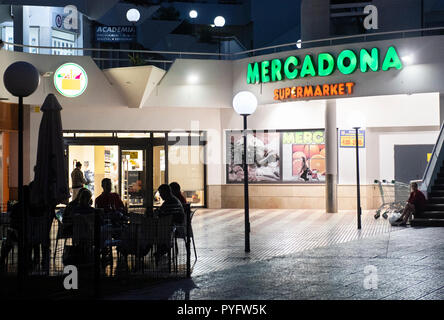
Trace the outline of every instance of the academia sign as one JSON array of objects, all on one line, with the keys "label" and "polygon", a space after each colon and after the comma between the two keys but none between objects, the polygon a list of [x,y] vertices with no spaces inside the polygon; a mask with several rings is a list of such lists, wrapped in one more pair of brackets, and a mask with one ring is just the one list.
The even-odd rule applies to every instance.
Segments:
[{"label": "academia sign", "polygon": [[69,97],[76,97],[81,95],[85,90],[87,86],[88,82],[87,75],[85,71],[80,65],[73,63],[65,63],[58,68],[54,75],[54,85],[58,92],[64,96]]},{"label": "academia sign", "polygon": [[309,53],[302,58],[291,56],[283,60],[279,59],[267,60],[260,62],[255,62],[248,64],[247,75],[247,84],[253,84],[275,82],[300,78],[315,77],[317,76],[324,77],[332,75],[336,70],[345,75],[349,75],[359,69],[361,73],[366,73],[370,71],[377,72],[381,70],[387,71],[393,68],[398,70],[402,69],[403,65],[395,48],[391,45],[383,55],[379,48],[372,48],[370,51],[362,48],[358,54],[349,49],[341,51],[337,57],[329,53],[320,53],[314,58]]},{"label": "academia sign", "polygon": [[136,26],[98,26],[95,31],[96,41],[99,42],[131,42],[136,41],[137,37],[136,30]]}]

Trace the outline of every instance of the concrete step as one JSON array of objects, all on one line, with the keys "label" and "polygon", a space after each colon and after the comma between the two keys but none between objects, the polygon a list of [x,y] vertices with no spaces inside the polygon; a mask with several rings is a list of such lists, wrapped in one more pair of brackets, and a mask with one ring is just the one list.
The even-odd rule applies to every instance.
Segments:
[{"label": "concrete step", "polygon": [[429,197],[428,202],[430,204],[438,204],[443,203],[444,205],[444,192],[440,195],[442,196],[433,196]]},{"label": "concrete step", "polygon": [[428,203],[425,208],[425,211],[444,211],[444,203]]},{"label": "concrete step", "polygon": [[440,185],[442,184],[435,184],[431,187],[432,191],[439,190],[444,190],[444,184]]},{"label": "concrete step", "polygon": [[432,190],[429,195],[429,197],[444,197],[444,190]]},{"label": "concrete step", "polygon": [[415,215],[415,218],[419,218],[426,219],[424,218],[437,219],[444,219],[444,211],[426,211],[421,214],[419,214]]},{"label": "concrete step", "polygon": [[434,185],[440,184],[444,184],[444,177],[438,177],[438,178],[434,180]]},{"label": "concrete step", "polygon": [[428,219],[416,218],[411,221],[411,226],[414,227],[420,227],[422,226],[427,227],[425,226],[432,227],[444,227],[444,219]]}]

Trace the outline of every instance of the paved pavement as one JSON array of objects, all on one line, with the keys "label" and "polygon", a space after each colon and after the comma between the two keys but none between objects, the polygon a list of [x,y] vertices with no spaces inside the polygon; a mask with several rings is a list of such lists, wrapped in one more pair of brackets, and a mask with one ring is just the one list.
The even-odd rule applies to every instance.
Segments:
[{"label": "paved pavement", "polygon": [[193,223],[199,257],[194,267],[192,279],[174,281],[143,289],[129,291],[107,298],[111,299],[198,300],[226,300],[249,299],[268,300],[327,299],[444,299],[444,228],[415,228],[391,227],[387,221],[382,219],[374,220],[370,211],[363,213],[362,231],[356,231],[356,218],[354,212],[343,212],[332,215],[313,210],[253,210],[252,215],[252,251],[249,255],[243,252],[243,210],[201,210],[196,214]]}]

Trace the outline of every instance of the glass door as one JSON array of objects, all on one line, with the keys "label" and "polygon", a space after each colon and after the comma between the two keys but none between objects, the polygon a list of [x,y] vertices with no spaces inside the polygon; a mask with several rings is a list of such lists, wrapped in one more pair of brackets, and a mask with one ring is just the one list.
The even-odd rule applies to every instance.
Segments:
[{"label": "glass door", "polygon": [[146,158],[146,148],[135,148],[121,147],[121,176],[120,193],[122,200],[129,210],[133,209],[140,208],[147,204],[147,181]]},{"label": "glass door", "polygon": [[111,179],[112,183],[112,192],[118,192],[119,181],[118,162],[118,145],[90,145],[70,145],[68,148],[69,151],[68,164],[69,175],[68,176],[70,189],[73,185],[71,175],[78,161],[82,165],[80,169],[82,172],[86,182],[83,186],[91,191],[93,199],[94,200],[101,194],[103,190],[100,182],[105,178]]},{"label": "glass door", "polygon": [[163,184],[167,183],[166,174],[166,169],[165,146],[161,146],[157,145],[158,146],[153,146],[153,182],[154,206],[159,206],[162,204],[162,200],[157,190],[158,190],[159,186]]}]

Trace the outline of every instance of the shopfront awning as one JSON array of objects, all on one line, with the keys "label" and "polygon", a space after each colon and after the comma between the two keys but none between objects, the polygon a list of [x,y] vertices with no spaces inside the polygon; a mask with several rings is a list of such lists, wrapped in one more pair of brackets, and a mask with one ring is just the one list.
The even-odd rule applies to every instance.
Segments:
[{"label": "shopfront awning", "polygon": [[165,74],[167,72],[154,66],[138,66],[136,67],[131,67],[115,68],[103,70],[103,72],[113,87],[115,87],[126,101],[129,108],[141,108]]}]

